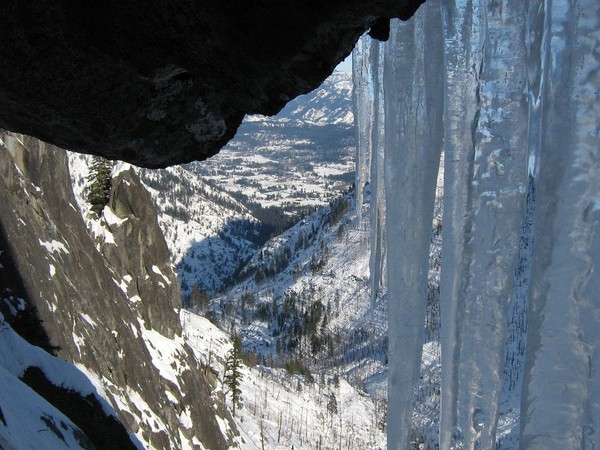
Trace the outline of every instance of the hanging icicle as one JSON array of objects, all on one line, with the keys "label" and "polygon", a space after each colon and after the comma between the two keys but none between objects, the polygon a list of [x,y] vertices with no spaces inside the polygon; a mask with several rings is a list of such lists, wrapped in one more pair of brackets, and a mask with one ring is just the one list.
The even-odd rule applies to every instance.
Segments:
[{"label": "hanging icicle", "polygon": [[541,101],[530,105],[539,133],[540,150],[536,167],[536,209],[532,287],[530,296],[529,323],[521,415],[521,447],[531,449],[600,448],[600,296],[600,135],[600,58],[598,54],[600,38],[600,4],[595,0],[585,0],[577,2],[530,2],[530,65],[538,68],[529,84],[538,90],[530,96]]},{"label": "hanging icicle", "polygon": [[369,182],[371,169],[372,140],[374,115],[374,102],[372,61],[370,56],[372,44],[370,36],[365,35],[359,39],[353,51],[353,98],[355,123],[357,131],[357,147],[355,179],[357,222],[357,228],[362,225],[362,211],[365,185]]},{"label": "hanging icicle", "polygon": [[509,302],[511,295],[527,186],[526,110],[525,79],[524,7],[520,0],[489,1],[483,0],[476,4],[465,2],[448,2],[444,4],[447,53],[447,103],[445,188],[441,302],[443,339],[442,344],[443,396],[441,444],[443,448],[491,448],[495,445],[505,351]]},{"label": "hanging icicle", "polygon": [[385,120],[385,172],[388,291],[389,339],[388,448],[409,449],[414,387],[418,379],[424,335],[424,324],[426,312],[429,250],[437,176],[442,145],[442,127],[443,105],[438,96],[442,89],[443,64],[441,19],[438,2],[432,0],[426,3],[411,21],[403,23],[394,21],[390,39],[386,44],[384,64]]},{"label": "hanging icicle", "polygon": [[370,265],[371,283],[371,297],[373,306],[382,293],[384,283],[386,248],[385,218],[386,214],[384,173],[385,163],[385,106],[384,99],[383,62],[385,44],[379,41],[372,40],[372,50],[370,55],[373,74],[374,111],[372,132],[371,177],[371,187],[370,192],[371,198],[370,223],[372,232],[371,241]]},{"label": "hanging icicle", "polygon": [[[442,334],[442,404],[440,414],[440,448],[493,448],[498,444],[497,427],[502,399],[521,397],[520,438],[513,432],[510,441],[528,449],[600,448],[600,310],[598,305],[600,254],[600,56],[600,4],[595,0],[568,2],[501,0],[450,0],[442,2],[427,1],[409,23],[395,23],[383,55],[384,85],[376,73],[383,66],[374,46],[362,61],[371,60],[369,96],[363,96],[363,107],[372,108],[363,122],[374,196],[380,195],[382,167],[385,173],[385,235],[379,201],[371,222],[374,238],[371,272],[377,277],[381,270],[381,255],[387,254],[389,317],[389,448],[408,448],[414,387],[420,363],[426,295],[426,272],[437,165],[443,135],[445,158],[444,206],[441,296]],[[383,94],[385,118],[377,116]],[[386,144],[383,159],[378,152],[382,141]]]}]

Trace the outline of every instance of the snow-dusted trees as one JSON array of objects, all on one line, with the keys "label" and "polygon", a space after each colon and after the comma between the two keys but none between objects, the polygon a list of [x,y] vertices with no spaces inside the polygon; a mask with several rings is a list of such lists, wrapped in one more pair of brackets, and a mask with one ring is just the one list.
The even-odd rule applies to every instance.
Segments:
[{"label": "snow-dusted trees", "polygon": [[98,216],[102,213],[102,211],[109,201],[112,182],[111,171],[112,173],[112,162],[101,157],[97,156],[93,156],[91,161],[89,173],[87,180],[88,182],[88,187],[87,200],[90,205],[91,211]]},{"label": "snow-dusted trees", "polygon": [[207,305],[211,298],[203,291],[198,283],[192,287],[191,292],[189,296],[189,306],[192,308],[196,308],[203,312],[204,312]]}]

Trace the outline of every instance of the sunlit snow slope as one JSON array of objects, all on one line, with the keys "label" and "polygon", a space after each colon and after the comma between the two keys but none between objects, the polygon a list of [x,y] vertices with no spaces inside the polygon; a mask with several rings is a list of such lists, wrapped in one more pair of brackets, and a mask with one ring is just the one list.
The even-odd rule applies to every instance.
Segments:
[{"label": "sunlit snow slope", "polygon": [[[355,197],[350,195],[309,216],[262,247],[240,273],[237,283],[221,296],[213,300],[204,312],[230,333],[233,329],[241,336],[244,348],[258,364],[278,368],[316,382],[323,377],[339,376],[372,400],[377,405],[375,421],[378,427],[384,427],[387,402],[387,310],[384,292],[372,303],[369,278],[370,248],[369,230],[370,188],[367,189],[360,221],[354,203]],[[421,372],[423,381],[418,387],[411,427],[416,442],[436,443],[439,406],[439,322],[437,297],[439,281],[440,235],[438,214],[431,247],[430,292],[427,318],[420,324],[427,338],[424,346]]]}]

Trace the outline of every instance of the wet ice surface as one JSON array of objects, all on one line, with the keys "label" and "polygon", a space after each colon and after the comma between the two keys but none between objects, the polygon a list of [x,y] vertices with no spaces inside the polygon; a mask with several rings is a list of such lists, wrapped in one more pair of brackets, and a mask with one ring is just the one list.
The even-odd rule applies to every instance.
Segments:
[{"label": "wet ice surface", "polygon": [[[377,218],[372,222],[374,242],[386,242],[386,250],[374,248],[375,261],[386,253],[390,326],[390,378],[388,438],[389,448],[407,448],[414,389],[419,371],[427,288],[426,273],[437,165],[443,135],[445,185],[441,285],[442,406],[440,416],[440,448],[598,448],[600,377],[597,366],[600,335],[598,300],[600,279],[595,272],[600,258],[598,223],[600,219],[600,110],[599,5],[593,0],[575,3],[458,1],[427,2],[409,23],[394,23],[391,37],[382,53],[365,43],[355,54],[355,81],[359,76],[371,84],[357,100],[357,119],[364,135],[360,172],[386,191],[386,234]],[[378,83],[383,79],[385,120],[378,119]],[[385,161],[377,163],[378,136],[383,136]],[[375,277],[383,264],[372,266]]]}]

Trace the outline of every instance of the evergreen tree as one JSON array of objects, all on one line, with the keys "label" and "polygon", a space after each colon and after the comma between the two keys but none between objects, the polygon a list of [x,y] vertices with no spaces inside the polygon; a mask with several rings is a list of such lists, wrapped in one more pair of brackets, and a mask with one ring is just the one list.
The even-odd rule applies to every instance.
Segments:
[{"label": "evergreen tree", "polygon": [[337,401],[334,393],[331,393],[327,406],[327,408],[328,412],[332,415],[338,414]]},{"label": "evergreen tree", "polygon": [[241,408],[242,405],[241,400],[241,393],[240,384],[242,379],[242,375],[240,371],[242,358],[241,339],[234,333],[232,338],[233,346],[228,355],[226,360],[224,382],[228,389],[228,393],[231,394],[233,406],[233,415],[235,416],[236,407]]},{"label": "evergreen tree", "polygon": [[98,156],[93,156],[87,181],[88,181],[88,185],[87,200],[91,206],[91,211],[99,217],[102,211],[109,201],[112,182],[111,172],[112,170],[112,162]]},{"label": "evergreen tree", "polygon": [[210,300],[210,297],[202,290],[199,284],[194,284],[191,292],[189,298],[189,304],[191,308],[199,308],[203,313]]}]

